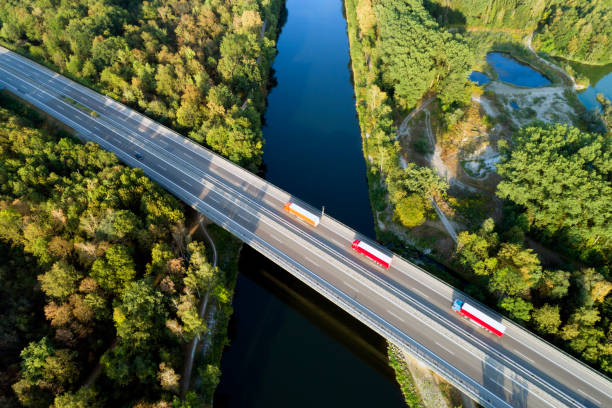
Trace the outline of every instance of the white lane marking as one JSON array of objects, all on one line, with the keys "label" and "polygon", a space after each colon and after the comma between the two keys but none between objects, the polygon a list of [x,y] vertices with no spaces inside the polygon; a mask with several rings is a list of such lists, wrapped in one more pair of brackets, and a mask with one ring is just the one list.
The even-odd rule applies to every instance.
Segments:
[{"label": "white lane marking", "polygon": [[438,346],[452,355],[456,354],[455,353],[444,346],[442,346],[439,342],[435,342],[436,346],[437,344]]},{"label": "white lane marking", "polygon": [[192,184],[191,180],[187,180],[184,178],[180,179],[185,183],[191,186],[191,182]]},{"label": "white lane marking", "polygon": [[209,194],[206,197],[206,198],[218,203],[220,202],[220,199],[216,196]]},{"label": "white lane marking", "polygon": [[[399,268],[395,267],[396,268],[392,268],[397,271],[401,274],[406,276],[424,286],[425,286],[432,291],[436,293],[441,297],[443,298],[447,298],[447,296],[431,286],[427,284],[422,280],[420,280],[416,277],[406,272]],[[407,262],[406,262],[409,266],[413,267],[413,265],[412,265]],[[425,277],[429,279],[429,276]]]},{"label": "white lane marking", "polygon": [[313,264],[318,267],[320,267],[320,264],[316,262],[311,259],[309,259],[309,262]]},{"label": "white lane marking", "polygon": [[355,292],[359,292],[359,290],[352,285],[345,281],[344,280],[344,284],[355,291]]},{"label": "white lane marking", "polygon": [[528,357],[521,353],[515,349],[513,349],[514,353],[518,355],[524,359],[532,363],[534,363],[534,361]]},{"label": "white lane marking", "polygon": [[387,312],[391,315],[398,319],[399,320],[403,322],[405,322],[405,320],[401,317],[393,312],[391,310],[387,309]]},{"label": "white lane marking", "polygon": [[579,393],[592,400],[596,403],[599,404],[601,404],[601,402],[594,398],[589,394],[585,392],[579,388],[576,388],[576,389]]},{"label": "white lane marking", "polygon": [[165,166],[160,164],[157,164],[157,167],[164,171],[166,171],[169,169]]},{"label": "white lane marking", "polygon": [[240,218],[246,222],[250,222],[252,221],[241,213],[240,213],[236,215],[238,216],[236,217]]},{"label": "white lane marking", "polygon": [[423,297],[428,299],[430,297],[421,291],[417,289],[413,288],[409,288],[409,290],[414,292],[418,294]]},{"label": "white lane marking", "polygon": [[346,246],[349,244],[346,242],[342,243],[335,239],[330,238],[329,240],[331,241],[337,245],[341,247]]},{"label": "white lane marking", "polygon": [[510,394],[512,394],[512,391],[507,388],[504,384],[502,384],[495,380],[491,379],[491,383],[492,382],[497,385],[501,387],[507,392]]},{"label": "white lane marking", "polygon": [[[121,137],[122,137],[122,135],[118,135]],[[48,108],[52,110],[52,109],[48,107]],[[176,183],[172,183],[170,184],[174,184]],[[109,130],[113,131],[110,129],[109,129]],[[90,133],[92,132],[87,132]],[[10,74],[10,73],[9,72],[9,74]],[[43,92],[44,92],[44,91],[43,90]],[[45,93],[46,93],[46,92],[45,91]],[[63,115],[62,114],[62,116],[63,116]],[[163,176],[162,175],[162,177],[163,177]],[[165,177],[164,176],[164,178],[165,178]],[[413,279],[414,279],[414,278],[413,277]],[[434,291],[435,291],[435,290],[434,289]],[[437,291],[436,290],[436,292],[437,292]],[[439,292],[438,291],[438,293],[439,293]]]}]

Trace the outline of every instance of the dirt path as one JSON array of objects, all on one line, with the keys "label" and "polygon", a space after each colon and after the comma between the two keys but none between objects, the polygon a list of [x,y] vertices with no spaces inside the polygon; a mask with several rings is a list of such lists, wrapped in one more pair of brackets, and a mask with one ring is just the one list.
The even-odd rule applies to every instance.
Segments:
[{"label": "dirt path", "polygon": [[527,47],[534,55],[539,61],[560,73],[571,85],[572,89],[579,89],[576,83],[574,78],[566,71],[561,67],[555,64],[540,57],[534,49],[532,45],[532,41],[535,31],[527,37],[526,44]]},{"label": "dirt path", "polygon": [[[189,388],[195,354],[200,337],[196,336],[186,347],[188,351],[185,359],[182,385],[181,390],[181,398],[185,398],[184,397]],[[213,252],[213,267],[217,267],[217,251],[213,240],[207,230],[202,215],[199,218],[199,224],[203,232],[210,244]],[[205,295],[202,299],[199,306],[198,317],[203,320],[210,298],[210,291],[207,291]],[[208,319],[207,321],[207,326],[210,332],[211,328],[208,325]]]},{"label": "dirt path", "polygon": [[[404,120],[398,131],[398,135],[396,139],[402,135],[406,134],[408,122],[419,112],[423,110],[426,116],[426,131],[427,137],[432,146],[434,146],[434,153],[429,159],[430,164],[433,166],[437,173],[447,180],[449,179],[449,172],[448,168],[441,159],[441,147],[437,144],[432,130],[430,112],[426,107],[435,98],[429,98],[422,104],[408,115]],[[451,222],[441,210],[435,200],[431,199],[432,204],[438,215],[444,227],[455,243],[457,242],[457,234]],[[402,156],[401,161],[402,168],[407,168],[407,163]]]},{"label": "dirt path", "polygon": [[406,116],[398,128],[397,134],[395,140],[397,140],[403,135],[407,134],[407,128],[409,121],[413,119],[418,113],[429,105],[429,104],[435,100],[435,97],[430,97],[424,101],[421,105],[416,108]]},{"label": "dirt path", "polygon": [[494,118],[498,116],[499,112],[497,110],[492,104],[490,100],[481,96],[473,96],[472,95],[471,100],[477,102],[483,109],[485,113],[489,116]]}]

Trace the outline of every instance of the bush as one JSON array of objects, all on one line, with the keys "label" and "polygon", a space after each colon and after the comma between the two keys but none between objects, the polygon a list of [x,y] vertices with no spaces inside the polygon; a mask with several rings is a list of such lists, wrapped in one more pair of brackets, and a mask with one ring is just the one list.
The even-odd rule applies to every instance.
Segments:
[{"label": "bush", "polygon": [[395,214],[403,225],[408,228],[413,228],[424,223],[426,218],[425,216],[426,208],[423,198],[416,194],[411,195],[401,199],[397,204],[395,210]]}]

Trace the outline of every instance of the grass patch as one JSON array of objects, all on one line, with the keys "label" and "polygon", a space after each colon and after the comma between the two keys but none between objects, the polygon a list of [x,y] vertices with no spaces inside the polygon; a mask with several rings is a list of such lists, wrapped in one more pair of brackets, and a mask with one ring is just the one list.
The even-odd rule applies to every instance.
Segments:
[{"label": "grass patch", "polygon": [[389,344],[388,349],[389,364],[394,370],[396,374],[396,379],[404,396],[405,400],[409,407],[414,408],[424,408],[421,402],[421,400],[416,391],[413,378],[406,365],[403,361],[403,359],[399,352],[393,345]]}]

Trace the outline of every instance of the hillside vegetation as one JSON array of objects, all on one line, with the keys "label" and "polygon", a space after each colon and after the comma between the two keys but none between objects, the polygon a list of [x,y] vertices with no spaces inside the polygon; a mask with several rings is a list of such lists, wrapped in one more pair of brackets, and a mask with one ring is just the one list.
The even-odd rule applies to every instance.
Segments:
[{"label": "hillside vegetation", "polygon": [[445,25],[475,27],[485,27],[493,30],[498,29],[517,30],[525,33],[536,32],[534,44],[538,49],[551,55],[592,64],[604,64],[612,62],[612,3],[608,0],[537,0],[533,1],[513,0],[430,0],[425,2],[429,9],[439,22]]},{"label": "hillside vegetation", "polygon": [[265,107],[266,84],[272,58],[275,54],[275,36],[281,0],[161,0],[141,1],[119,0],[78,0],[74,1],[44,0],[7,0],[0,4],[0,39],[11,47],[87,84],[92,84],[108,95],[182,131],[195,141],[202,143],[239,164],[255,169],[261,162],[263,143],[261,131],[261,116]]}]

